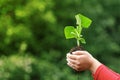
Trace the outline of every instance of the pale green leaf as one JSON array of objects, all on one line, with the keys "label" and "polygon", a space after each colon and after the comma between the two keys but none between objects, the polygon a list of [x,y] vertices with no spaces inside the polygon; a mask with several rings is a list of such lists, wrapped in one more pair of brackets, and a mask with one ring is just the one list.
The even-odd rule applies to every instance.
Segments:
[{"label": "pale green leaf", "polygon": [[75,15],[76,20],[76,24],[79,26],[81,26],[81,20],[79,14],[77,15]]},{"label": "pale green leaf", "polygon": [[75,28],[72,26],[67,26],[64,28],[64,32],[66,39],[75,38],[76,33],[75,32]]},{"label": "pale green leaf", "polygon": [[77,16],[76,14],[75,19],[76,17],[76,21],[77,27],[76,25],[78,33],[81,34],[82,29],[81,24],[81,20],[78,14]]},{"label": "pale green leaf", "polygon": [[[76,15],[77,17],[77,25],[78,23],[80,26],[80,23],[83,28],[87,28],[91,25],[92,21],[92,20],[87,17],[84,16],[80,14]],[[80,22],[80,20],[81,20],[81,21]]]}]

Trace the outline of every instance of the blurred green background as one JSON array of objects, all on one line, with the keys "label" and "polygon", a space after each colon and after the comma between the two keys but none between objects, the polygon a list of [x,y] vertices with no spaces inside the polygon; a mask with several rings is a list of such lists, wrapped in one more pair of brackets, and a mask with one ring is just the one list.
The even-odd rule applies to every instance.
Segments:
[{"label": "blurred green background", "polygon": [[[0,0],[0,80],[77,80],[77,77],[73,70],[66,65],[66,54],[72,47],[76,46],[76,41],[75,39],[67,40],[65,39],[63,31],[65,26],[67,25],[71,25],[75,26],[76,24],[75,18],[74,16],[79,13],[80,13],[92,19],[94,21],[89,29],[84,29],[82,34],[83,34],[85,39],[86,39],[87,44],[83,45],[82,46],[101,62],[108,66],[115,71],[119,73],[120,73],[120,0]],[[93,80],[90,71],[80,72],[80,80]]]}]

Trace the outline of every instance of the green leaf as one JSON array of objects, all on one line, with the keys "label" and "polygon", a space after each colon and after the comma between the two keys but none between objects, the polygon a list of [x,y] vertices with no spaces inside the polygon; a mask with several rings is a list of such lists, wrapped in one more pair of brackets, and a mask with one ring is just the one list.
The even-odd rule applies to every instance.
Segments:
[{"label": "green leaf", "polygon": [[64,28],[64,32],[66,39],[75,38],[76,34],[75,32],[75,28],[72,26],[67,26]]},{"label": "green leaf", "polygon": [[82,38],[80,39],[81,43],[86,44],[86,42],[84,38]]},{"label": "green leaf", "polygon": [[87,17],[83,16],[82,14],[78,14],[77,16],[76,14],[77,24],[82,26],[83,28],[87,28],[91,25],[92,21],[92,20]]},{"label": "green leaf", "polygon": [[78,14],[77,16],[76,14],[75,19],[76,17],[76,21],[77,27],[76,25],[78,33],[81,34],[82,29],[81,24],[81,20]]},{"label": "green leaf", "polygon": [[80,14],[76,15],[75,16],[76,20],[76,24],[79,26],[81,26],[81,19],[79,15]]}]

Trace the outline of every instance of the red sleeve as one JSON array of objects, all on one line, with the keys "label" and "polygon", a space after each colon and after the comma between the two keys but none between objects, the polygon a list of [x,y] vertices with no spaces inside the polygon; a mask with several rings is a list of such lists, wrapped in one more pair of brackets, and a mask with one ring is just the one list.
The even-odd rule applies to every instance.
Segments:
[{"label": "red sleeve", "polygon": [[120,80],[120,74],[117,73],[111,70],[105,66],[104,65],[100,65],[102,66],[99,66],[95,73],[94,75],[93,73],[94,80]]}]

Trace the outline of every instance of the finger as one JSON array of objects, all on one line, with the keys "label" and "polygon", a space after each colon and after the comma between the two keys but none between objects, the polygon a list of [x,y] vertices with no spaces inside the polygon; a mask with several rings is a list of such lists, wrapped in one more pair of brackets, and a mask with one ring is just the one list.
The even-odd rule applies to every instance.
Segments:
[{"label": "finger", "polygon": [[72,54],[77,55],[82,55],[86,54],[86,51],[75,51],[73,52],[72,53]]},{"label": "finger", "polygon": [[67,65],[72,68],[75,69],[76,69],[74,65],[68,62]]},{"label": "finger", "polygon": [[76,60],[78,56],[76,55],[69,54],[68,53],[67,58],[70,59]]},{"label": "finger", "polygon": [[66,64],[71,67],[74,66],[69,62]]},{"label": "finger", "polygon": [[67,59],[68,62],[73,64],[77,64],[77,61],[72,59]]},{"label": "finger", "polygon": [[77,71],[80,71],[79,66],[69,63],[67,63],[67,65]]},{"label": "finger", "polygon": [[72,54],[68,53],[67,53],[66,57],[69,58],[67,57]]}]

